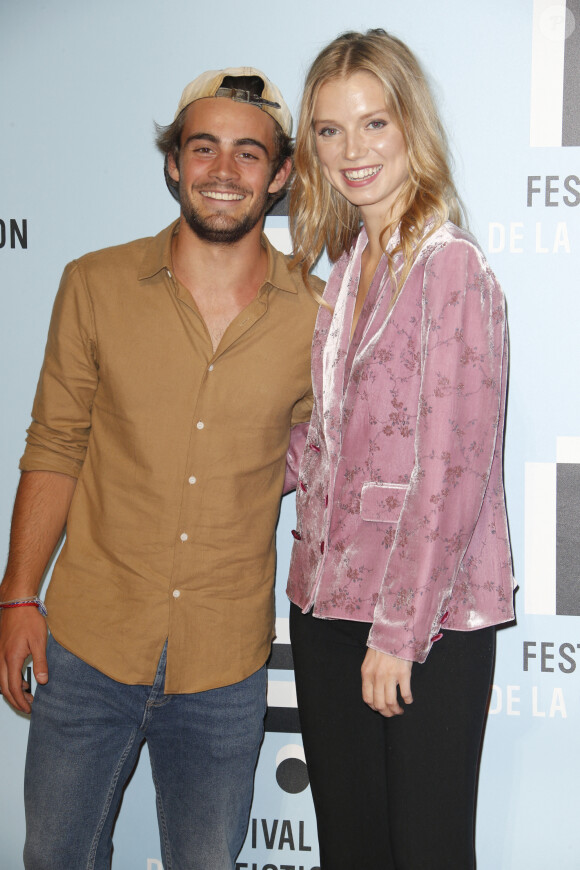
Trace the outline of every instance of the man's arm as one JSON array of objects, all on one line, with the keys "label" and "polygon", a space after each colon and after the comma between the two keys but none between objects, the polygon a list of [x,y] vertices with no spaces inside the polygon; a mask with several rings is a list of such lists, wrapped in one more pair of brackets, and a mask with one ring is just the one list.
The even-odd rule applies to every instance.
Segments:
[{"label": "man's arm", "polygon": [[[0,589],[0,601],[28,598],[37,594],[46,567],[62,535],[76,484],[76,478],[55,472],[31,471],[22,474],[16,497],[12,521],[8,563]],[[45,620],[36,607],[20,607],[0,611],[0,691],[16,709],[26,713],[30,712],[31,694],[22,689],[22,667],[26,658],[31,654],[36,682],[47,683],[48,675],[45,651],[47,632]]]}]

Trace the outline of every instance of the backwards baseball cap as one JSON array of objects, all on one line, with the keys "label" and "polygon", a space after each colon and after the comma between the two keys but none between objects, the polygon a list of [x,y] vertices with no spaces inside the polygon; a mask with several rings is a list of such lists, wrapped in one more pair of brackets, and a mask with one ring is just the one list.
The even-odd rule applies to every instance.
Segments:
[{"label": "backwards baseball cap", "polygon": [[[254,106],[268,113],[279,125],[286,135],[290,136],[292,129],[292,117],[279,89],[258,69],[250,67],[239,67],[204,72],[185,87],[175,114],[175,118],[190,104],[200,99],[208,97],[218,97],[227,98]],[[238,77],[254,77],[260,79],[263,85],[260,93],[236,87],[230,83],[230,79]]]}]

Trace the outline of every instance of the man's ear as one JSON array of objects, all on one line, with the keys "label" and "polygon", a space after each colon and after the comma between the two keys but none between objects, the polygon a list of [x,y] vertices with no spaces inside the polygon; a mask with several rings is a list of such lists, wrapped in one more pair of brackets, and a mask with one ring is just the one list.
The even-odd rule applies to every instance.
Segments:
[{"label": "man's ear", "polygon": [[176,163],[174,155],[171,152],[167,154],[166,164],[167,172],[170,178],[174,181],[178,183],[179,181],[179,170]]},{"label": "man's ear", "polygon": [[268,193],[277,193],[284,187],[292,170],[292,162],[291,158],[287,158],[282,165],[272,180],[268,188]]}]

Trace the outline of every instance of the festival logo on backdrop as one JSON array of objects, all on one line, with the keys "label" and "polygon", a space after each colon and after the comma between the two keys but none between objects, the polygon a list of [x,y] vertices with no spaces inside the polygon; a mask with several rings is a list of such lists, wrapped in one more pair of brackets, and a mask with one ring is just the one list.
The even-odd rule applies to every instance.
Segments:
[{"label": "festival logo on backdrop", "polygon": [[[268,664],[268,708],[265,720],[265,732],[283,733],[287,735],[300,734],[300,726],[297,707],[295,683],[293,677],[293,662],[288,629],[288,619],[278,618],[276,622],[277,637],[272,647],[272,651]],[[308,774],[302,745],[293,742],[285,745],[278,752],[276,758],[276,780],[280,788],[288,794],[296,794],[305,790],[309,783]]]},{"label": "festival logo on backdrop", "polygon": [[567,617],[580,615],[580,437],[558,437],[556,443],[556,462],[525,463],[525,532],[524,613],[529,616],[550,618],[542,621],[533,620],[528,623],[521,646],[521,675],[519,684],[493,685],[489,709],[489,715],[525,716],[555,721],[578,715],[578,693],[568,691],[580,665],[580,645],[575,621],[553,620],[555,616]]},{"label": "festival logo on backdrop", "polygon": [[556,463],[526,463],[525,491],[525,614],[580,616],[580,437],[557,438]]},{"label": "festival logo on backdrop", "polygon": [[580,78],[580,0],[534,0],[533,23],[530,140],[531,147],[580,146],[580,101],[578,97]]},{"label": "festival logo on backdrop", "polygon": [[[534,0],[531,63],[530,146],[536,148],[547,147],[580,146],[580,0]],[[525,211],[509,220],[491,221],[488,225],[488,254],[569,255],[573,252],[576,234],[566,221],[572,210],[580,206],[580,172],[575,164],[555,175],[553,166],[543,166],[545,159],[541,159],[536,172],[522,179],[522,202],[526,207]]]},{"label": "festival logo on backdrop", "polygon": [[11,218],[6,220],[0,219],[0,249],[7,248],[14,249],[18,248],[27,249],[28,245],[27,232],[27,219],[18,220],[14,218]]}]

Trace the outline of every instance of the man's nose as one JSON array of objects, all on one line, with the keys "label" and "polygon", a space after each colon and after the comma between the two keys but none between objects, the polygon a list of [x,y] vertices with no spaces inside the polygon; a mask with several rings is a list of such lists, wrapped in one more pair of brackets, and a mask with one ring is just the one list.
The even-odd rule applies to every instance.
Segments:
[{"label": "man's nose", "polygon": [[227,180],[238,176],[239,174],[237,165],[234,156],[223,152],[221,152],[216,157],[211,166],[210,174],[223,180]]}]

